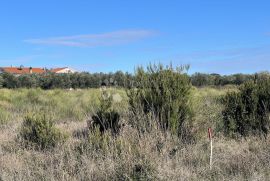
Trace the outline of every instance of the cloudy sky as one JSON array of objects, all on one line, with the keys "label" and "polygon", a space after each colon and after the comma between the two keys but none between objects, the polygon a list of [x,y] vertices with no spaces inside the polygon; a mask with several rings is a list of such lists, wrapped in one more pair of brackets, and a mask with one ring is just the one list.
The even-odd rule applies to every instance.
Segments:
[{"label": "cloudy sky", "polygon": [[119,70],[133,72],[134,68],[139,65],[145,66],[150,62],[178,65],[187,64],[191,66],[190,73],[198,72],[229,74],[238,72],[247,73],[270,70],[270,0],[251,1],[247,0],[226,0],[221,1],[213,0],[139,0],[133,1],[125,0],[39,0],[11,0],[0,2],[0,66],[23,66],[54,67],[69,66],[81,71],[100,72],[109,72]]}]

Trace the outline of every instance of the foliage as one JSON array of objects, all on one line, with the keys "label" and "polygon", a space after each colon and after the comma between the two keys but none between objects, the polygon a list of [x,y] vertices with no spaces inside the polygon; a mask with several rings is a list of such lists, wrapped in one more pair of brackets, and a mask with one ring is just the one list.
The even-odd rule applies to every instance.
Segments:
[{"label": "foliage", "polygon": [[[1,87],[1,77],[3,78],[2,82],[3,88],[34,88],[39,87],[43,89],[51,89],[60,88],[64,89],[75,88],[73,89],[81,88],[79,89],[88,88],[97,88],[102,85],[118,87],[127,88],[130,84],[135,82],[135,77],[131,74],[120,71],[116,71],[115,73],[91,73],[85,72],[70,74],[56,74],[52,73],[40,74],[28,74],[24,75],[16,76],[12,74],[4,73],[0,76],[0,89]],[[204,86],[213,86],[236,85],[240,85],[248,81],[252,80],[256,77],[269,77],[269,72],[262,72],[253,75],[245,74],[222,75],[216,74],[212,74],[196,73],[189,76],[190,79],[193,86],[201,87]]]},{"label": "foliage", "polygon": [[2,74],[3,80],[3,87],[8,88],[17,88],[19,87],[19,83],[17,77],[16,77],[13,75],[8,73],[4,73]]},{"label": "foliage", "polygon": [[3,81],[4,81],[2,76],[0,74],[0,88],[4,87],[3,86]]},{"label": "foliage", "polygon": [[89,126],[95,129],[96,128],[98,128],[101,133],[102,133],[107,130],[110,130],[113,134],[117,134],[119,132],[120,126],[120,122],[119,124],[120,118],[120,116],[118,112],[113,109],[112,105],[113,99],[111,95],[108,92],[104,91],[103,90],[100,100],[100,105],[99,109],[96,114],[97,115],[92,116],[92,121],[90,125]]},{"label": "foliage", "polygon": [[24,75],[20,76],[17,78],[18,82],[18,86],[17,84],[18,87],[29,88],[34,88],[39,87],[37,79],[37,78],[34,74],[32,75]]},{"label": "foliage", "polygon": [[238,92],[229,92],[223,99],[223,103],[225,107],[223,112],[224,126],[226,134],[231,136],[237,133],[242,136],[255,135],[267,135],[269,130],[270,120],[269,121],[270,101],[270,79],[269,78],[265,79],[259,79],[255,82],[251,81],[246,83],[240,87]]},{"label": "foliage", "polygon": [[136,85],[132,87],[127,93],[129,98],[129,102],[131,109],[135,114],[140,112],[140,107],[144,113],[149,114],[153,113],[156,118],[158,119],[158,123],[163,130],[169,130],[178,135],[183,135],[185,130],[184,128],[186,123],[191,120],[192,115],[192,111],[190,105],[190,101],[191,85],[187,74],[183,73],[186,67],[178,67],[174,70],[171,66],[165,67],[161,65],[149,65],[146,72],[143,68],[138,68],[135,74],[135,79]]},{"label": "foliage", "polygon": [[0,77],[0,89],[2,84],[4,88],[14,89],[12,88],[35,88],[39,87],[43,89],[51,89],[60,88],[64,89],[75,88],[73,89],[81,88],[79,89],[88,88],[97,88],[104,84],[107,86],[118,86],[123,87],[127,86],[128,82],[132,80],[132,75],[128,73],[124,73],[120,71],[115,72],[117,73],[110,73],[106,74],[102,73],[95,73],[91,74],[86,72],[70,74],[56,74],[52,73],[40,74],[28,74],[17,76],[7,73],[3,73]]},{"label": "foliage", "polygon": [[[235,91],[235,88],[223,87],[219,88],[208,87],[204,88],[192,88],[191,95],[197,105],[193,108],[195,115],[192,132],[200,135],[194,144],[183,145],[180,138],[168,132],[165,133],[157,126],[155,116],[145,120],[154,124],[153,128],[143,132],[129,125],[123,127],[117,137],[113,137],[109,131],[102,134],[99,131],[89,135],[85,127],[85,122],[75,119],[70,110],[75,109],[79,111],[81,116],[99,107],[99,101],[100,89],[77,90],[69,91],[64,90],[18,89],[12,90],[0,89],[0,112],[8,113],[5,117],[6,122],[0,126],[0,161],[0,180],[13,180],[17,177],[21,180],[145,180],[191,180],[269,180],[270,170],[269,154],[270,150],[270,137],[263,140],[252,136],[237,140],[225,139],[217,130],[215,124],[222,116],[222,104],[217,100],[229,91]],[[29,142],[29,149],[25,149],[14,139],[18,133],[18,128],[21,124],[21,117],[30,110],[37,112],[41,110],[46,111],[46,115],[52,115],[58,128],[71,135],[65,144],[61,144],[54,149],[38,150],[30,145],[37,145]],[[206,131],[209,126],[213,127],[215,136],[214,147],[214,159],[212,171],[209,168],[209,157],[210,149]],[[142,121],[135,117],[123,114],[127,123]],[[115,109],[119,112],[126,108],[126,102],[122,101],[119,108],[113,103]],[[123,89],[106,89],[111,92],[117,91],[127,101]]]},{"label": "foliage", "polygon": [[[192,75],[191,74],[191,79],[192,85],[199,87],[206,86],[222,86],[231,84],[232,85],[240,85],[251,80],[254,80],[255,75],[243,74],[224,75],[223,76],[218,74],[208,74],[200,73],[196,73]],[[264,73],[259,73],[258,75],[260,76],[262,74],[266,74]],[[269,75],[268,72],[267,74]]]},{"label": "foliage", "polygon": [[64,141],[67,137],[67,136],[59,131],[54,125],[53,121],[47,118],[45,114],[41,115],[37,114],[32,114],[34,115],[29,115],[25,117],[20,131],[20,135],[26,145],[33,145],[37,148],[43,149],[55,147],[58,144]]}]

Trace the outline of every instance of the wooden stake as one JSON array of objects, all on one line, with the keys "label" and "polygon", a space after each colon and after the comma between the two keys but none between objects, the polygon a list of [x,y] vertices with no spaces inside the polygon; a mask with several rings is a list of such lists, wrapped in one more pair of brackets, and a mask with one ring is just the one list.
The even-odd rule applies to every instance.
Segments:
[{"label": "wooden stake", "polygon": [[212,166],[213,152],[213,144],[212,133],[212,129],[210,128],[208,128],[208,135],[210,142],[210,170],[212,170]]}]

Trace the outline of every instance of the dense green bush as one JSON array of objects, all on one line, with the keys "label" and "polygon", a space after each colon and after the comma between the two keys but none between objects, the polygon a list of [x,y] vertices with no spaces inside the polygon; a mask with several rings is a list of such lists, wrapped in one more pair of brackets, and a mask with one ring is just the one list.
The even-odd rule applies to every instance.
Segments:
[{"label": "dense green bush", "polygon": [[237,92],[229,92],[223,99],[223,103],[225,107],[223,111],[223,115],[224,125],[226,135],[232,136],[238,134],[242,136],[255,135],[267,135],[269,130],[270,120],[269,122],[270,100],[270,78],[260,79],[256,81],[252,81],[248,82],[241,86]]},{"label": "dense green bush", "polygon": [[35,147],[36,148],[43,149],[55,147],[58,144],[66,140],[67,136],[59,131],[54,125],[52,120],[48,119],[45,115],[46,114],[40,115],[36,114],[34,115],[30,115],[26,116],[23,123],[20,131],[20,135],[24,142],[26,146],[30,145]]},{"label": "dense green bush", "polygon": [[18,88],[19,86],[19,82],[17,77],[11,74],[7,73],[3,73],[2,75],[3,79],[3,87],[11,89],[12,88]]},{"label": "dense green bush", "polygon": [[183,73],[186,67],[179,67],[175,69],[171,66],[165,67],[161,65],[149,65],[146,72],[143,68],[138,68],[135,74],[135,84],[127,92],[129,99],[130,108],[135,114],[139,113],[141,108],[145,114],[154,114],[158,121],[159,126],[163,129],[172,131],[175,134],[183,136],[186,130],[185,127],[191,120],[192,116],[192,112],[190,104],[191,92],[191,85],[190,80],[187,74]]},{"label": "dense green bush", "polygon": [[0,88],[4,87],[3,86],[3,83],[4,81],[2,76],[0,74]]},{"label": "dense green bush", "polygon": [[100,101],[100,105],[99,109],[96,114],[92,116],[92,120],[89,122],[89,126],[91,129],[95,129],[98,128],[101,133],[102,133],[107,130],[110,130],[113,134],[117,134],[119,132],[120,126],[120,116],[118,112],[113,109],[112,105],[113,99],[111,95],[108,92],[104,91],[103,90],[102,95]]},{"label": "dense green bush", "polygon": [[31,74],[33,75],[22,75],[17,78],[18,82],[18,87],[29,88],[34,88],[39,87],[37,78],[35,74]]}]

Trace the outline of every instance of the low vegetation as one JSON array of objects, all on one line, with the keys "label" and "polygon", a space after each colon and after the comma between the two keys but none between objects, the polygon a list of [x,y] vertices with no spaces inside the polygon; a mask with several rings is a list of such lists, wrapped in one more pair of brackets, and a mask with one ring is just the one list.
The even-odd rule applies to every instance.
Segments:
[{"label": "low vegetation", "polygon": [[[266,77],[255,77],[253,81],[249,81],[239,87],[235,86],[198,88],[191,86],[190,78],[181,69],[175,70],[170,67],[156,66],[150,66],[147,71],[139,68],[134,76],[134,82],[130,82],[128,90],[110,87],[106,89],[63,90],[23,89],[0,89],[0,180],[144,180],[270,180],[270,142],[269,135],[264,131],[269,123],[269,101],[270,84]],[[210,170],[209,159],[210,150],[207,135],[207,127],[212,127],[214,131],[213,166]]]},{"label": "low vegetation", "polygon": [[109,131],[113,134],[117,134],[119,132],[120,126],[120,114],[116,111],[114,110],[112,105],[113,101],[113,99],[112,95],[107,92],[103,91],[102,90],[102,94],[100,98],[100,104],[99,109],[98,109],[96,114],[92,116],[92,120],[89,120],[88,123],[89,129],[92,130],[96,131],[97,128],[100,132],[100,133],[104,133],[105,131]]},{"label": "low vegetation", "polygon": [[34,147],[38,149],[46,149],[54,147],[61,143],[65,141],[66,137],[60,130],[55,127],[54,123],[50,118],[49,120],[45,114],[40,115],[38,114],[32,114],[34,115],[29,115],[25,117],[20,130],[19,138],[23,138],[21,140],[26,147]]}]

